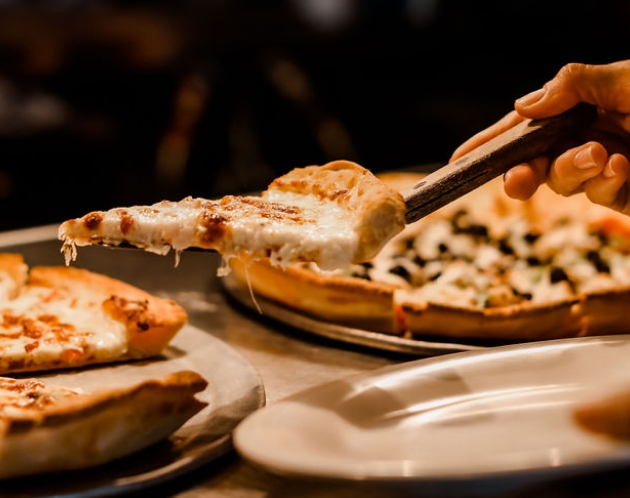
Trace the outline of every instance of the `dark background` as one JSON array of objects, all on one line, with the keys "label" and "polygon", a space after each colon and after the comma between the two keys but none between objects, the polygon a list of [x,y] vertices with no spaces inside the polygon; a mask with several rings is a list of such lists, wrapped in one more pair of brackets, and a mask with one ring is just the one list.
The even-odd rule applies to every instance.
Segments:
[{"label": "dark background", "polygon": [[50,1],[0,1],[0,231],[57,222],[97,209],[178,199],[186,195],[211,197],[263,189],[271,179],[293,168],[342,158],[354,160],[375,172],[424,164],[445,162],[458,144],[511,110],[516,98],[541,86],[568,62],[604,63],[630,58],[630,2],[598,0],[573,2],[460,0],[260,0],[160,2]]}]

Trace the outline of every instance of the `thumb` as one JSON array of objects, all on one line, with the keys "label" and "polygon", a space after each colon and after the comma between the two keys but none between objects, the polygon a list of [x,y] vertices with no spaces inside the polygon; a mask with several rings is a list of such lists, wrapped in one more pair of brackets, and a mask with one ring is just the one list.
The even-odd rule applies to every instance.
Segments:
[{"label": "thumb", "polygon": [[542,88],[522,97],[515,102],[515,108],[520,115],[536,119],[549,117],[565,111],[581,102],[586,102],[606,110],[625,113],[630,111],[630,60],[608,64],[596,65],[573,63],[563,66],[554,78],[545,84]]}]

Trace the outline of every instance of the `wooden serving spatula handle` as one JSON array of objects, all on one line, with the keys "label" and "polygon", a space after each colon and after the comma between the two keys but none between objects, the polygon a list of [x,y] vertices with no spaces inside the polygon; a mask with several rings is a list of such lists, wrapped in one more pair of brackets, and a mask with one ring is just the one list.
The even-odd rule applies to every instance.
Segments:
[{"label": "wooden serving spatula handle", "polygon": [[406,191],[402,192],[407,207],[406,222],[411,223],[416,221],[507,171],[511,167],[530,160],[546,152],[561,139],[569,137],[583,130],[597,119],[597,107],[585,103],[581,103],[564,113],[547,119],[537,120],[525,120],[468,153],[467,155],[432,172],[421,181]]}]

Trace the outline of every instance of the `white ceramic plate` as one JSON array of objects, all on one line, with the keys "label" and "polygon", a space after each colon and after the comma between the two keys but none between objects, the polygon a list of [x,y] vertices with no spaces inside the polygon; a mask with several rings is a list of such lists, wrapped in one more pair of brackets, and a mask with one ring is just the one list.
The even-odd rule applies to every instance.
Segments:
[{"label": "white ceramic plate", "polygon": [[369,480],[440,484],[465,483],[486,485],[500,481],[513,483],[562,476],[630,464],[630,444],[587,433],[572,420],[572,410],[575,404],[615,389],[630,387],[630,336],[608,336],[502,346],[487,350],[459,353],[408,362],[315,387],[257,411],[238,426],[234,434],[235,449],[246,459],[275,473],[297,476],[353,480]]},{"label": "white ceramic plate", "polygon": [[235,350],[209,333],[187,324],[175,337],[162,357],[151,360],[83,369],[48,375],[36,375],[46,381],[90,391],[98,387],[129,385],[180,370],[189,369],[199,372],[209,383],[208,387],[196,397],[210,404],[190,419],[168,439],[143,451],[109,464],[81,471],[3,481],[0,486],[0,497],[40,498],[45,497],[85,498],[111,496],[150,488],[178,477],[218,458],[232,449],[231,432],[243,418],[265,404],[264,390],[258,374]]}]

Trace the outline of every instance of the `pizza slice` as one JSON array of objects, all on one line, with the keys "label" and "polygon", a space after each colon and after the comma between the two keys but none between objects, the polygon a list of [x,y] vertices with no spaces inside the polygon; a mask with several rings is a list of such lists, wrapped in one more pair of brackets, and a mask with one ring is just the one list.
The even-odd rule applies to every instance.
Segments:
[{"label": "pizza slice", "polygon": [[227,260],[236,257],[245,260],[268,258],[273,264],[281,266],[300,261],[315,262],[321,269],[331,269],[366,260],[376,254],[386,241],[405,227],[405,204],[400,193],[378,179],[367,169],[349,161],[335,161],[325,165],[297,168],[274,180],[260,196],[241,196],[229,195],[217,200],[188,197],[179,201],[162,201],[149,206],[120,207],[105,211],[97,211],[63,222],[58,230],[67,262],[76,259],[76,246],[97,245],[117,246],[127,244],[158,254],[166,254],[174,250],[178,258],[181,251],[192,247],[217,251]]},{"label": "pizza slice", "polygon": [[207,382],[197,373],[190,371],[179,371],[158,379],[148,380],[128,387],[104,388],[88,393],[49,383],[33,378],[19,379],[0,377],[0,479],[61,471],[82,469],[106,463],[134,453],[167,437],[208,404],[194,397],[206,388]]},{"label": "pizza slice", "polygon": [[36,266],[29,270],[21,254],[0,253],[0,374],[74,368],[90,365],[153,357],[160,354],[179,330],[187,323],[188,316],[185,310],[172,300],[158,297],[129,284],[105,275],[78,268],[61,266]]}]

